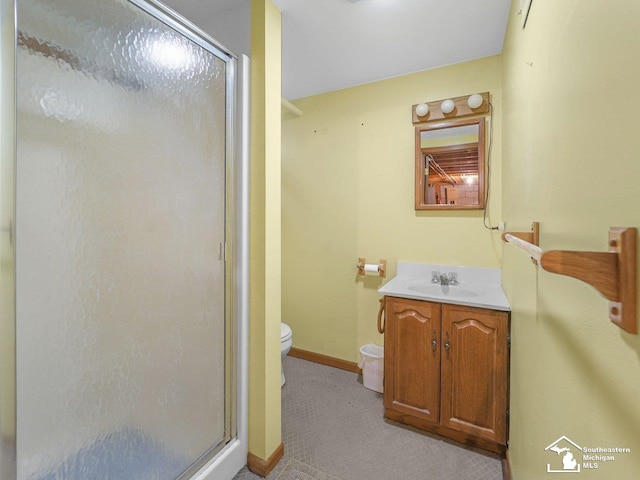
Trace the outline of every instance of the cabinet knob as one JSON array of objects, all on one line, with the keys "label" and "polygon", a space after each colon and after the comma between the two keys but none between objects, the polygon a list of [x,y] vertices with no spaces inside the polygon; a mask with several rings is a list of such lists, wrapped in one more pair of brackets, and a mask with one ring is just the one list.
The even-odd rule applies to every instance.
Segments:
[{"label": "cabinet knob", "polygon": [[432,341],[431,343],[432,347],[432,351],[435,353],[437,350],[437,338],[435,328],[433,331],[432,337]]},{"label": "cabinet knob", "polygon": [[449,355],[450,347],[449,333],[447,332],[445,332],[445,339],[444,346],[447,356]]}]

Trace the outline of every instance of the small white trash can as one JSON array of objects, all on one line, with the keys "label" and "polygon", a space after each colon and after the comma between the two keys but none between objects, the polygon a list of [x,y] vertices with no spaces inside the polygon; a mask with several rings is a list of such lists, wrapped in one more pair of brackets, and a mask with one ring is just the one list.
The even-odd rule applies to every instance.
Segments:
[{"label": "small white trash can", "polygon": [[361,359],[358,365],[363,370],[363,386],[374,391],[381,393],[383,392],[384,366],[384,348],[373,344],[367,344],[360,348]]}]

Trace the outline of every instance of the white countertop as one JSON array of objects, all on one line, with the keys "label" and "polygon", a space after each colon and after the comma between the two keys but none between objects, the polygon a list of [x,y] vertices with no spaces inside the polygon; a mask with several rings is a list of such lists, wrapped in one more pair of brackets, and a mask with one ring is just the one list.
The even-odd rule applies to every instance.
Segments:
[{"label": "white countertop", "polygon": [[[377,291],[381,295],[462,305],[493,309],[505,311],[510,311],[510,306],[501,285],[501,270],[496,268],[469,267],[401,262],[397,263],[397,275]],[[443,285],[431,283],[432,271],[438,271],[445,274],[452,272],[457,274],[458,285]]]}]

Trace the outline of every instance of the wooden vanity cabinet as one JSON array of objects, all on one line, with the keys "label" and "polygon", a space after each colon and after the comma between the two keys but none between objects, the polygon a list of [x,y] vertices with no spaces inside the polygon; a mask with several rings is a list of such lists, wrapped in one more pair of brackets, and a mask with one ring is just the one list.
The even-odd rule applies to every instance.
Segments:
[{"label": "wooden vanity cabinet", "polygon": [[509,335],[509,312],[392,297],[385,297],[385,361],[384,396],[385,416],[389,419],[434,432],[455,440],[499,453],[504,453],[507,442]]}]

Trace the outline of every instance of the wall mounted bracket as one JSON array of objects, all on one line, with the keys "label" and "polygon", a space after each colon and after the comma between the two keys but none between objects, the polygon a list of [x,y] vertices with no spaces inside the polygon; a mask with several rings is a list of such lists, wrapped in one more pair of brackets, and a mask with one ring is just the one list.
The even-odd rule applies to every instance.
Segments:
[{"label": "wall mounted bracket", "polygon": [[[502,237],[503,241],[507,242],[506,235],[510,235],[517,238],[536,246],[539,246],[539,222],[532,222],[531,231],[529,232],[503,232]],[[536,265],[538,264],[537,260],[531,256],[531,261]]]},{"label": "wall mounted bracket", "polygon": [[637,334],[637,227],[612,227],[609,231],[609,252],[595,252],[556,250],[544,252],[528,238],[533,239],[533,232],[524,238],[519,234],[507,233],[503,234],[503,240],[519,247],[528,252],[546,271],[576,278],[592,286],[609,301],[609,316],[612,322],[628,333]]}]

